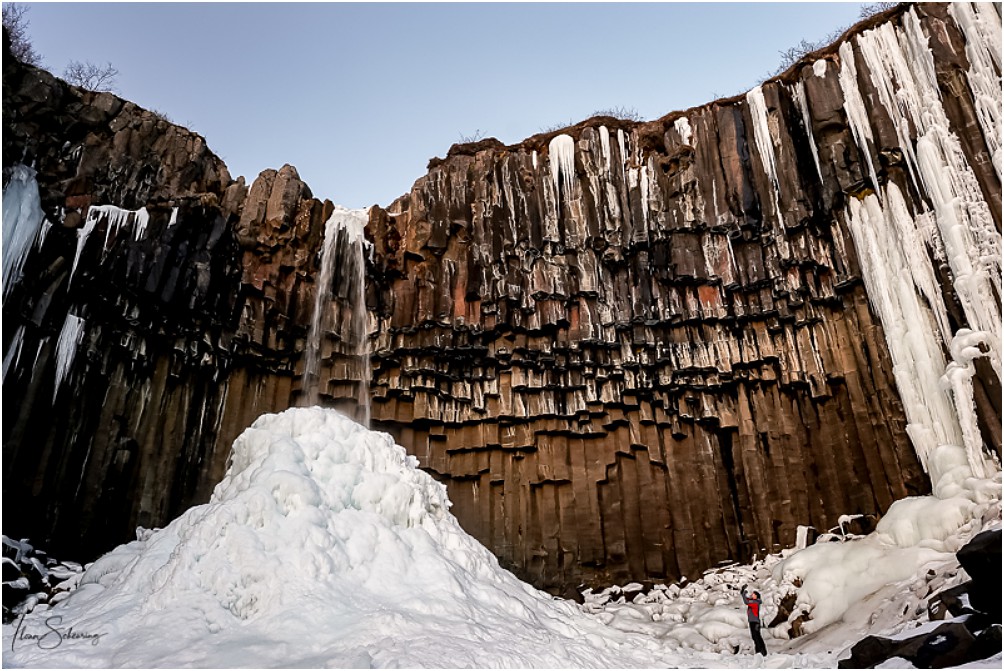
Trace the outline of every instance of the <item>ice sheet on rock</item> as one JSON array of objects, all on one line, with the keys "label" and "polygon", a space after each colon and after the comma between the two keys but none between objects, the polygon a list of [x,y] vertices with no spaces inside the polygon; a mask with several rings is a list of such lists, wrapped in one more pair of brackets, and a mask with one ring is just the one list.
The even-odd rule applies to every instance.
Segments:
[{"label": "ice sheet on rock", "polygon": [[753,122],[754,137],[763,169],[776,191],[779,187],[773,138],[770,131],[765,100],[761,86],[757,86],[749,91],[746,96]]},{"label": "ice sheet on rock", "polygon": [[[761,86],[757,86],[749,91],[746,96],[753,122],[754,137],[763,168],[771,185],[775,218],[778,225],[783,227],[783,218],[780,202],[780,185],[777,170],[774,139],[771,133],[766,105]],[[781,244],[785,245],[785,239],[783,235],[778,239]]]},{"label": "ice sheet on rock", "polygon": [[850,41],[845,41],[838,49],[841,63],[838,78],[844,98],[844,108],[855,142],[867,164],[872,189],[878,189],[879,184],[874,167],[871,154],[871,145],[875,143],[867,111],[859,89],[857,70],[855,65],[853,49]]},{"label": "ice sheet on rock", "polygon": [[3,245],[3,291],[5,297],[21,277],[21,271],[45,217],[40,204],[40,198],[34,170],[26,166],[18,164],[12,168],[9,181],[3,193],[2,229]]},{"label": "ice sheet on rock", "polygon": [[691,145],[692,130],[687,117],[679,117],[674,123],[674,127],[680,137],[681,141],[684,145]]},{"label": "ice sheet on rock", "polygon": [[72,367],[78,348],[83,339],[85,322],[82,318],[68,312],[58,338],[56,348],[56,364],[55,381],[53,393],[53,401],[54,403],[63,382]]},{"label": "ice sheet on rock", "polygon": [[985,3],[958,2],[948,4],[948,10],[961,29],[966,39],[966,55],[970,65],[967,75],[968,83],[974,99],[977,115],[995,169],[1000,179],[1002,172],[1001,125],[1002,94],[1001,89],[1001,55],[1002,33],[1000,17],[991,4]]},{"label": "ice sheet on rock", "polygon": [[[933,206],[933,212],[918,214],[916,221],[927,218],[924,226],[915,226],[922,234],[933,257],[947,261],[955,295],[965,314],[963,328],[982,333],[987,358],[997,376],[1001,378],[1001,239],[978,183],[945,112],[927,37],[913,8],[903,15],[903,28],[888,23],[862,33],[856,38],[882,105],[888,110],[915,182]],[[982,453],[982,439],[974,428],[972,389],[967,362],[956,361],[943,372],[954,399],[960,437],[948,444],[965,447],[974,474],[985,475],[995,469]],[[941,343],[947,348],[955,338],[948,326],[948,315],[941,301],[930,303],[939,327]],[[936,272],[919,245],[909,245],[911,272],[916,279],[918,266],[928,267],[921,272],[932,275]],[[976,48],[979,30],[974,27],[965,34],[973,39],[969,46]],[[870,296],[888,285],[868,286]],[[926,299],[934,292],[920,287]],[[966,14],[965,8],[958,10],[960,17]],[[911,137],[911,127],[916,135],[915,143]],[[904,388],[897,377],[897,387]]]},{"label": "ice sheet on rock", "polygon": [[605,171],[608,175],[611,168],[611,153],[609,131],[606,126],[600,126],[599,131],[601,148],[601,152],[604,162]]},{"label": "ice sheet on rock", "polygon": [[[931,263],[911,263],[910,253],[922,250],[913,220],[910,216],[898,187],[891,182],[885,189],[886,207],[871,193],[862,200],[850,199],[846,219],[860,260],[863,280],[868,291],[869,300],[882,323],[893,364],[893,370],[908,422],[907,430],[922,464],[930,473],[933,453],[940,445],[961,445],[962,436],[952,399],[939,383],[946,366],[939,335],[949,328],[946,314]],[[932,481],[936,483],[940,474],[931,472]]]}]

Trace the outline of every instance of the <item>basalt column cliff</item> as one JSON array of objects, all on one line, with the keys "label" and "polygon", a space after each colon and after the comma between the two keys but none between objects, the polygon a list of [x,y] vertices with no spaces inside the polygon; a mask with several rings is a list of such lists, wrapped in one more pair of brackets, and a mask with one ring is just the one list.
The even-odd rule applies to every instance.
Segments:
[{"label": "basalt column cliff", "polygon": [[880,515],[895,499],[948,486],[947,475],[985,477],[999,468],[1001,443],[1001,288],[1000,9],[994,4],[900,5],[748,93],[640,124],[603,116],[508,147],[494,140],[452,147],[404,197],[365,216],[314,198],[292,167],[262,173],[250,187],[232,179],[202,138],[114,96],[77,90],[39,70],[4,59],[4,498],[18,512],[9,530],[79,553],[101,551],[204,500],[223,473],[230,441],[260,413],[313,402],[344,409],[390,433],[447,486],[460,522],[524,579],[547,589],[691,575],[720,562],[795,543],[799,527],[832,528],[842,514]]}]

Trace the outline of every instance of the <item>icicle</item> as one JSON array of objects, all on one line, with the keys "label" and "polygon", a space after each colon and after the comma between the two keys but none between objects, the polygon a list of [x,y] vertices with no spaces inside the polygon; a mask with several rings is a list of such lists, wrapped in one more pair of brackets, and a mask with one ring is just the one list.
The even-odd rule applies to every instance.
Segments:
[{"label": "icicle", "polygon": [[935,215],[941,239],[953,278],[953,286],[971,328],[986,333],[991,363],[1000,378],[1001,374],[1001,346],[1000,341],[1001,311],[999,302],[1001,271],[1001,242],[973,175],[958,172],[946,161],[944,129],[936,129],[933,133],[924,136],[918,141],[917,154],[922,177],[935,208]]},{"label": "icicle", "polygon": [[970,66],[966,76],[974,99],[978,120],[992,158],[992,162],[999,178],[1002,172],[1001,125],[1002,94],[1001,89],[1001,59],[1000,50],[1002,39],[1000,17],[992,7],[981,3],[958,2],[948,4],[948,11],[958,24],[966,39],[966,53]]},{"label": "icicle", "polygon": [[113,236],[117,238],[118,231],[122,224],[128,221],[128,213],[113,206],[96,206],[89,209],[88,219],[93,218],[96,225],[102,214],[107,218],[105,240],[102,250],[102,260],[104,259],[104,255],[111,246]]},{"label": "icicle", "polygon": [[[845,216],[861,263],[862,273],[869,299],[883,327],[893,364],[893,372],[908,422],[907,432],[922,463],[931,475],[937,494],[942,477],[959,467],[955,452],[963,452],[973,474],[985,473],[982,441],[975,420],[970,369],[972,357],[984,355],[973,344],[977,338],[984,344],[992,343],[993,335],[960,330],[954,337],[950,332],[947,310],[937,285],[936,270],[926,255],[921,229],[925,225],[914,220],[897,186],[890,182],[885,188],[885,208],[872,193],[860,201],[852,198]],[[951,342],[953,362],[946,366],[943,342]]]},{"label": "icicle", "polygon": [[563,190],[563,196],[567,199],[571,194],[575,179],[574,162],[575,143],[572,137],[566,134],[561,134],[554,137],[549,144],[549,159],[552,178],[556,193],[560,193],[559,188],[559,177]]},{"label": "icicle", "polygon": [[44,217],[40,204],[40,198],[34,170],[24,165],[15,165],[12,170],[9,182],[3,193],[2,222],[3,250],[2,256],[3,266],[3,291],[5,297],[20,278],[22,269],[33,243],[36,239]]},{"label": "icicle", "polygon": [[611,166],[610,138],[607,126],[600,126],[599,128],[601,151],[605,164],[606,173],[609,173]]},{"label": "icicle", "polygon": [[[783,226],[783,220],[780,202],[780,189],[774,150],[774,144],[769,125],[765,100],[762,91],[762,87],[758,86],[749,91],[746,96],[753,122],[754,140],[761,158],[761,163],[772,187],[774,210],[778,224]],[[780,242],[784,243],[783,237]]]},{"label": "icicle", "polygon": [[73,364],[77,350],[83,338],[85,321],[68,312],[58,339],[56,349],[56,369],[53,399],[54,404],[62,383],[68,374]]},{"label": "icicle", "polygon": [[[135,212],[127,210],[111,205],[94,205],[89,207],[83,227],[77,230],[77,243],[75,255],[70,275],[71,283],[84,248],[89,237],[103,217],[106,221],[106,231],[101,256],[102,261],[112,244],[112,238],[117,237],[118,231],[132,219],[135,225],[142,220],[142,225],[144,229],[148,218],[145,208]],[[135,239],[139,240],[139,232],[134,232]]]},{"label": "icicle", "polygon": [[826,73],[827,67],[827,61],[824,59],[817,59],[813,64],[813,72],[815,76],[820,78],[824,78]]},{"label": "icicle", "polygon": [[169,221],[167,227],[170,228],[177,224],[179,211],[179,207],[173,207]]},{"label": "icicle", "polygon": [[[812,128],[811,115],[809,110],[805,93],[803,80],[799,80],[792,90],[793,97],[800,109],[806,133],[808,138],[811,151],[821,184],[823,181],[817,146],[814,139]],[[825,65],[825,60],[816,61],[817,64],[821,62]]]},{"label": "icicle", "polygon": [[149,214],[145,207],[143,207],[136,211],[134,217],[134,240],[139,241],[145,234],[149,221]]},{"label": "icicle", "polygon": [[35,249],[41,249],[47,237],[53,226],[53,224],[46,218],[44,218],[35,241]]},{"label": "icicle", "polygon": [[996,465],[986,458],[982,450],[983,439],[978,424],[972,379],[976,369],[971,361],[984,355],[979,345],[986,345],[988,334],[961,328],[952,340],[950,348],[953,360],[948,366],[942,380],[942,387],[952,391],[966,448],[967,461],[974,475],[983,478],[990,478],[997,470]]},{"label": "icicle", "polygon": [[77,267],[88,238],[95,228],[99,220],[99,213],[95,211],[97,208],[92,207],[85,220],[83,227],[77,230],[77,241],[75,254],[68,283],[71,284]]},{"label": "icicle", "polygon": [[691,143],[692,130],[689,121],[686,117],[679,117],[674,123],[674,127],[680,136],[681,142],[685,145],[690,145]]},{"label": "icicle", "polygon": [[12,364],[16,366],[20,359],[25,329],[24,325],[20,325],[17,330],[11,343],[8,348],[3,360],[2,369],[2,378],[4,382],[9,369]]},{"label": "icicle", "polygon": [[875,144],[867,112],[859,88],[853,50],[849,40],[840,45],[839,52],[841,65],[838,78],[844,98],[844,107],[849,125],[856,144],[867,164],[872,187],[877,193],[879,184],[872,161],[870,144]]},{"label": "icicle", "polygon": [[753,122],[754,137],[764,171],[772,183],[776,191],[779,187],[777,174],[773,140],[769,128],[766,105],[761,86],[757,86],[749,91],[746,96]]}]

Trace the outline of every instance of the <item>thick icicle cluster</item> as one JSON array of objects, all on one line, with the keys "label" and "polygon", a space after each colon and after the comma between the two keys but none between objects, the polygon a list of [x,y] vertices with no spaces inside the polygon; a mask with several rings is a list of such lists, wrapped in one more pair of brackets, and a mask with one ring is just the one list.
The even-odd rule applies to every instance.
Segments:
[{"label": "thick icicle cluster", "polygon": [[[848,205],[846,216],[860,258],[870,301],[881,317],[909,424],[907,429],[936,486],[944,474],[934,455],[941,446],[964,446],[972,475],[987,477],[999,468],[985,451],[976,419],[972,385],[973,358],[987,356],[997,376],[1001,378],[1001,238],[975,175],[949,122],[936,77],[934,59],[915,11],[907,11],[901,27],[887,22],[853,39],[863,55],[882,106],[893,120],[915,188],[920,188],[932,205],[912,212],[894,182]],[[978,101],[990,99],[997,110],[1001,106],[999,60],[994,93],[986,91],[984,80],[992,70],[984,46],[994,44],[981,30],[990,22],[986,14],[993,14],[1000,44],[999,18],[992,6],[961,3],[953,10],[971,39],[966,50],[973,62],[969,78]],[[845,86],[844,72],[853,71],[852,41],[841,45],[841,80],[847,112],[862,154],[872,160],[871,131],[856,86]],[[939,264],[948,264],[955,297],[963,307],[966,323],[953,332],[937,275]],[[985,139],[999,160],[999,123],[983,124]]]}]

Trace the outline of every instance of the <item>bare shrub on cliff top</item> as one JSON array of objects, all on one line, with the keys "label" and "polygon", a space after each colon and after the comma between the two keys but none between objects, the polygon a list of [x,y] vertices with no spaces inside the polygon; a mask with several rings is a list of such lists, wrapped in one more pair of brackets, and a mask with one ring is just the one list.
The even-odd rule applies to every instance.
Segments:
[{"label": "bare shrub on cliff top", "polygon": [[468,144],[477,142],[486,138],[486,133],[480,129],[476,129],[474,133],[470,135],[468,135],[461,133],[459,135],[460,140],[460,144]]},{"label": "bare shrub on cliff top", "polygon": [[26,17],[29,7],[15,3],[4,3],[2,7],[2,25],[7,31],[10,41],[11,54],[22,63],[40,67],[42,60],[41,56],[34,49],[30,41],[27,30],[30,23]]},{"label": "bare shrub on cliff top", "polygon": [[[803,39],[796,45],[785,50],[778,51],[781,57],[780,65],[772,72],[768,78],[775,76],[785,71],[807,54],[827,46],[839,39],[842,34],[848,30],[851,26],[844,26],[831,31],[828,35],[817,41],[811,41]],[[879,2],[861,6],[859,16],[861,20],[865,20],[899,5],[899,2]]]},{"label": "bare shrub on cliff top", "polygon": [[861,7],[859,15],[860,19],[866,19],[892,8],[900,4],[899,2],[878,2],[865,5]]},{"label": "bare shrub on cliff top", "polygon": [[589,117],[603,116],[607,116],[630,121],[643,121],[642,115],[634,108],[622,106],[618,106],[594,111]]},{"label": "bare shrub on cliff top", "polygon": [[76,86],[95,91],[114,91],[118,70],[109,62],[102,66],[89,62],[71,61],[64,71],[63,79]]}]

